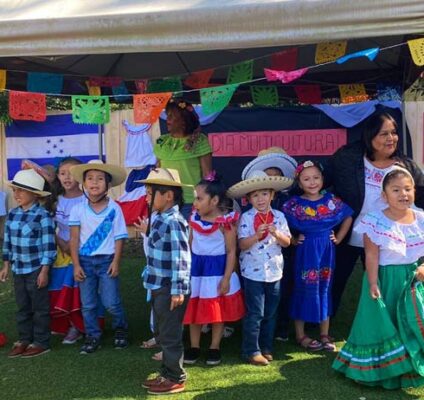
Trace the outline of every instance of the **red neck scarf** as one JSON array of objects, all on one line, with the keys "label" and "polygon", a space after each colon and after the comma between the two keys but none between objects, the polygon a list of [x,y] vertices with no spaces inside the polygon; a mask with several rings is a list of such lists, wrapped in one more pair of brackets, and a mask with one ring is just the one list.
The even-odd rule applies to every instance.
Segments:
[{"label": "red neck scarf", "polygon": [[[257,212],[254,218],[254,228],[255,232],[257,231],[260,225],[273,223],[274,219],[274,216],[271,210],[269,210],[265,213],[263,213]],[[259,240],[261,241],[265,239],[268,234],[268,230],[266,230]]]}]

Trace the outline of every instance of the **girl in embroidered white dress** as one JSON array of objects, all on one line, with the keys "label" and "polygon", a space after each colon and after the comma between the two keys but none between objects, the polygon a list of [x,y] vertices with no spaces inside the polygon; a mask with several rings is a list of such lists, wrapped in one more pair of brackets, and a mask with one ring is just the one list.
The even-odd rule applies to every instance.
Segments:
[{"label": "girl in embroidered white dress", "polygon": [[414,181],[410,173],[404,168],[396,167],[385,175],[382,185],[382,196],[389,206],[383,210],[368,213],[355,228],[364,235],[366,266],[361,295],[357,311],[349,337],[333,364],[333,368],[359,383],[371,386],[380,386],[389,389],[424,385],[424,333],[423,329],[424,291],[422,282],[424,278],[424,265],[419,260],[424,254],[424,213],[410,208],[414,203]]},{"label": "girl in embroidered white dress", "polygon": [[236,224],[239,216],[236,212],[227,213],[222,209],[226,199],[226,186],[212,173],[203,179],[196,187],[196,196],[194,202],[194,210],[189,221],[191,229],[190,239],[192,254],[191,285],[191,296],[187,308],[183,324],[190,324],[190,335],[191,347],[184,352],[184,364],[194,364],[200,356],[200,344],[201,328],[203,324],[212,324],[212,340],[206,358],[206,365],[216,365],[221,362],[220,343],[224,328],[224,322],[239,321],[244,315],[244,304],[240,287],[240,281],[234,270],[236,262]]}]

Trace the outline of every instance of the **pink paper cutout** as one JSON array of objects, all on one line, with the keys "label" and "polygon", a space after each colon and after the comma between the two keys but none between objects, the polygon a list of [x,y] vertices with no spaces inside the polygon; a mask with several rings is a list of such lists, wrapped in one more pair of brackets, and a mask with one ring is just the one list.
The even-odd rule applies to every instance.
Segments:
[{"label": "pink paper cutout", "polygon": [[283,83],[288,83],[293,81],[299,78],[305,74],[308,70],[308,68],[304,68],[292,71],[278,71],[270,69],[264,69],[265,76],[268,81],[275,81],[279,80]]}]

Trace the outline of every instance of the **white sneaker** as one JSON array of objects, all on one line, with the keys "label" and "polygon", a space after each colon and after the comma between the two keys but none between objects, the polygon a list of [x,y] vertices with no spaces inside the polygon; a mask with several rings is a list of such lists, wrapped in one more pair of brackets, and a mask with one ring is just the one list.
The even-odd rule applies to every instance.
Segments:
[{"label": "white sneaker", "polygon": [[79,339],[81,339],[83,335],[82,334],[79,330],[74,327],[71,327],[68,331],[65,337],[62,342],[64,344],[72,344],[76,343]]}]

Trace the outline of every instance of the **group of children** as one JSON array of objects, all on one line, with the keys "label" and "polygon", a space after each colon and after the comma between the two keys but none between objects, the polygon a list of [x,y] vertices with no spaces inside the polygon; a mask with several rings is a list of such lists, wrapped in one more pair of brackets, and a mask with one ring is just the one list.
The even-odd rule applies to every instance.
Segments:
[{"label": "group of children", "polygon": [[[278,163],[278,155],[274,165],[266,163],[267,168],[251,168],[244,172],[243,180],[228,189],[214,173],[207,176],[195,187],[196,196],[189,222],[178,211],[183,203],[183,185],[176,170],[161,168],[153,169],[145,180],[150,216],[146,228],[146,269],[142,277],[152,306],[155,337],[163,352],[159,375],[142,382],[151,394],[179,393],[185,389],[186,374],[182,363],[194,364],[201,356],[200,341],[202,324],[212,324],[212,335],[206,358],[208,366],[221,363],[220,344],[225,323],[243,319],[242,355],[251,365],[266,366],[273,360],[273,346],[277,311],[280,303],[284,261],[282,249],[293,244],[295,250],[293,291],[290,302],[290,317],[295,323],[296,340],[304,349],[336,351],[334,340],[329,334],[329,323],[332,313],[331,286],[335,263],[335,247],[347,234],[352,223],[352,210],[338,198],[323,190],[323,170],[320,164],[309,160],[293,167],[294,182],[300,194],[287,198],[280,210],[272,207],[274,197],[293,185],[293,181]],[[410,209],[414,201],[414,182],[409,172],[400,166],[393,169],[383,180],[382,195],[388,206],[383,212],[367,214],[358,227],[365,237],[366,269],[361,299],[350,337],[334,362],[334,368],[355,380],[370,385],[389,387],[422,385],[422,315],[424,308],[420,281],[424,280],[424,267],[418,261],[424,250],[424,213]],[[97,161],[89,164],[68,165],[61,182],[65,192],[59,199],[57,211],[59,252],[71,255],[73,276],[78,283],[84,326],[76,324],[72,313],[68,313],[68,335],[75,339],[84,331],[86,339],[80,353],[93,353],[100,345],[101,330],[99,323],[101,304],[112,314],[116,348],[126,348],[128,327],[119,292],[119,266],[123,241],[127,235],[120,208],[107,196],[107,188],[124,182],[126,170]],[[37,203],[37,198],[48,194],[43,190],[43,180],[33,170],[19,171],[11,183],[18,207],[10,212],[6,225],[3,253],[4,266],[0,273],[0,279],[5,280],[12,265],[18,311],[17,316],[19,338],[8,357],[31,357],[49,351],[49,307],[47,287],[49,270],[56,261],[55,229],[52,217]],[[232,209],[230,199],[246,197],[252,207],[240,215]],[[305,334],[304,322],[319,323],[320,336],[317,340]],[[183,351],[183,325],[189,325],[190,347]],[[241,280],[236,271],[238,248]],[[79,183],[83,184],[84,196],[75,189]]]}]

